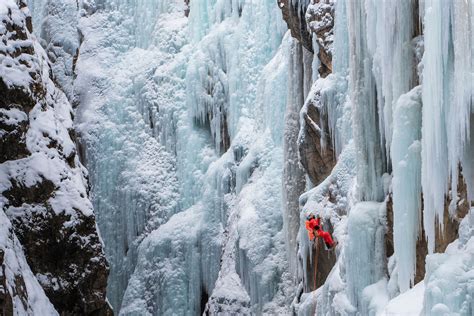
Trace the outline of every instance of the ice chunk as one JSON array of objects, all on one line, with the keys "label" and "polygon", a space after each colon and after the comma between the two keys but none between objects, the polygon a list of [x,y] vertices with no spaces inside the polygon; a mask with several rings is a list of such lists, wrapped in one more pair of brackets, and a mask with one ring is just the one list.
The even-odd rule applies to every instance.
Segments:
[{"label": "ice chunk", "polygon": [[422,314],[425,288],[424,281],[421,281],[412,288],[404,293],[397,296],[389,301],[384,310],[381,314],[381,316],[392,316],[399,315],[414,316],[418,316]]}]

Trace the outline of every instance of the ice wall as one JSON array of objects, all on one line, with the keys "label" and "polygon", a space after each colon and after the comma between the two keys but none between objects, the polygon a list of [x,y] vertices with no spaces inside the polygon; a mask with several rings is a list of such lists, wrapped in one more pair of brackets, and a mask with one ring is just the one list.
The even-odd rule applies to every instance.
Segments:
[{"label": "ice wall", "polygon": [[[290,296],[286,284],[288,278],[282,224],[282,184],[284,114],[287,103],[288,41],[279,49],[285,30],[279,9],[273,1],[196,1],[190,3],[189,24],[185,18],[179,1],[96,1],[95,13],[81,20],[81,31],[84,37],[77,65],[76,91],[81,103],[78,122],[85,148],[84,157],[89,167],[100,227],[112,266],[109,290],[109,296],[116,310],[123,314],[200,314],[206,308],[210,311],[247,309],[255,313],[285,311]],[[241,304],[229,304],[235,297]]]},{"label": "ice wall", "polygon": [[[369,286],[377,283],[385,277],[386,260],[385,255],[384,240],[385,230],[383,220],[385,216],[385,204],[373,202],[359,202],[352,208],[348,217],[347,230],[347,242],[345,246],[346,270],[347,293],[352,306],[359,312],[364,315],[375,314],[371,309],[370,302],[370,292],[368,296],[366,292],[371,290]],[[384,289],[382,285],[382,293]]]},{"label": "ice wall", "polygon": [[370,53],[367,30],[368,26],[365,19],[367,15],[365,3],[361,1],[348,1],[347,4],[350,53],[350,61],[349,65],[350,73],[349,77],[351,101],[354,106],[352,111],[353,135],[357,150],[357,183],[359,199],[368,201],[375,200],[383,200],[383,188],[381,177],[385,170],[385,153],[380,133],[381,127],[378,122],[376,81],[373,72],[373,58]]},{"label": "ice wall", "polygon": [[[274,2],[196,1],[190,3],[189,25],[191,58],[185,75],[187,112],[181,118],[177,132],[178,178],[184,187],[183,194],[195,199],[184,198],[191,207],[175,215],[165,224],[149,235],[143,242],[138,255],[139,260],[124,298],[122,313],[139,313],[149,309],[158,314],[172,311],[184,314],[196,314],[206,310],[211,313],[252,311],[253,313],[272,312],[284,308],[288,297],[280,294],[283,274],[287,268],[282,230],[281,174],[282,162],[283,115],[286,104],[286,90],[287,66],[286,55],[288,44],[277,53],[284,29],[280,21],[271,17],[279,12]],[[194,186],[187,184],[192,168],[202,171],[197,178],[199,184]],[[203,142],[190,142],[188,137],[200,132],[204,135]],[[256,20],[265,25],[272,25],[267,28],[255,28]],[[228,133],[230,143],[224,143],[223,132]],[[194,228],[187,233],[188,225]],[[171,245],[176,251],[169,252]],[[155,284],[154,288],[143,285]]]},{"label": "ice wall", "polygon": [[377,107],[380,138],[380,146],[386,146],[387,158],[390,151],[393,131],[395,104],[400,95],[407,92],[413,87],[414,63],[412,41],[414,34],[414,12],[416,8],[413,1],[366,1],[366,25],[368,54],[373,60],[372,72],[376,81],[377,91]]},{"label": "ice wall", "polygon": [[[186,41],[186,22],[179,1],[147,2],[99,2],[94,7],[93,14],[81,17],[79,26],[83,39],[76,67],[77,76],[74,82],[75,93],[80,105],[77,111],[76,125],[79,130],[83,147],[82,156],[89,170],[94,205],[111,270],[108,286],[108,297],[117,312],[120,308],[122,297],[135,266],[139,244],[147,234],[163,223],[178,210],[179,194],[177,175],[175,128],[179,114],[178,109],[184,105],[183,82],[184,71],[180,61],[176,61],[174,57]],[[144,38],[137,38],[136,20],[143,20],[149,24],[138,33]],[[145,43],[145,37],[154,38],[153,42]]]},{"label": "ice wall", "polygon": [[[472,117],[474,98],[474,82],[473,77],[474,69],[473,52],[474,20],[473,16],[474,4],[470,1],[449,2],[435,1],[425,1],[424,14],[425,52],[423,58],[423,79],[422,92],[423,104],[429,105],[423,108],[422,145],[422,182],[424,202],[423,222],[428,241],[428,248],[431,253],[434,249],[436,222],[442,223],[444,210],[445,196],[449,194],[451,200],[456,202],[459,170],[472,170],[472,159],[466,159],[465,152],[471,139],[470,128]],[[468,174],[466,180],[469,185],[473,185]],[[451,214],[455,211],[452,203],[449,209]]]},{"label": "ice wall", "polygon": [[[323,79],[316,77],[305,103],[316,102],[328,113],[328,128],[339,161],[327,180],[334,177],[346,152],[345,146],[353,137],[354,153],[357,163],[354,187],[342,196],[352,202],[339,212],[340,221],[334,221],[334,234],[340,239],[338,259],[325,284],[315,292],[303,296],[300,302],[296,301],[295,306],[303,315],[316,306],[316,314],[381,314],[388,303],[391,311],[397,303],[406,301],[406,296],[396,299],[399,294],[408,291],[413,286],[416,266],[420,261],[423,242],[416,246],[423,229],[428,239],[428,249],[431,253],[444,232],[434,233],[442,226],[445,209],[449,203],[449,214],[457,221],[465,214],[460,209],[459,189],[468,191],[467,204],[472,202],[472,158],[466,158],[472,155],[473,71],[472,45],[473,37],[472,1],[447,2],[439,1],[337,1],[334,31],[334,72]],[[447,312],[470,313],[472,308],[465,300],[466,291],[461,275],[470,269],[470,249],[464,245],[457,246],[458,262],[448,255],[454,246],[449,246],[447,254],[428,256],[425,283],[429,280],[430,286],[417,287],[416,293],[425,293],[425,314],[441,314]],[[301,196],[303,210],[315,210],[322,214],[335,212],[331,203],[335,194],[322,190],[325,182]],[[456,293],[445,300],[439,290],[445,280],[440,273],[449,266],[460,268],[449,276],[457,281],[445,286]],[[376,211],[375,202],[382,202],[388,195],[393,204],[393,225],[382,211]],[[310,255],[306,244],[306,232],[300,228],[300,252],[304,258]],[[393,228],[394,255],[389,259],[385,243],[391,244],[391,224]],[[344,75],[345,64],[343,56],[348,56],[349,76]],[[375,227],[376,234],[369,233],[370,227]],[[303,261],[302,267],[305,274],[308,267]],[[344,119],[348,112],[352,114],[349,120]],[[460,175],[467,186],[459,182]],[[344,80],[350,84],[344,89]],[[306,114],[306,104],[301,113]],[[362,226],[366,234],[359,232]],[[460,231],[460,241],[464,233]],[[318,127],[325,128],[322,122]]]}]

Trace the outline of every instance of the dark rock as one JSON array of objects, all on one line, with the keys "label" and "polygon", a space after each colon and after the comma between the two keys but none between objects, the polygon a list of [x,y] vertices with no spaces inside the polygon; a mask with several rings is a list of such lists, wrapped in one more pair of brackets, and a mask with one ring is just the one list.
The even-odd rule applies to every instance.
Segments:
[{"label": "dark rock", "polygon": [[[305,122],[304,135],[300,140],[299,147],[301,162],[311,180],[314,185],[321,183],[331,172],[336,163],[336,159],[329,134],[324,131],[328,131],[327,120],[326,116],[321,117],[320,107],[316,105],[317,100],[308,104],[308,111],[304,115]],[[321,143],[322,141],[326,143],[324,149]],[[321,127],[321,123],[325,125]],[[325,136],[321,134],[325,132]]]},{"label": "dark rock", "polygon": [[12,187],[9,189],[3,192],[3,194],[8,200],[10,204],[15,207],[20,207],[23,203],[32,204],[37,204],[42,203],[50,198],[56,188],[53,182],[43,178],[42,181],[30,187],[25,187],[22,183],[18,183],[15,179],[11,179]]},{"label": "dark rock", "polygon": [[5,253],[1,248],[0,250],[0,269],[2,269],[1,273],[0,274],[0,314],[3,315],[13,315],[14,310],[12,297],[7,289],[6,270],[4,262],[4,257]]},{"label": "dark rock", "polygon": [[386,240],[385,244],[386,254],[387,258],[393,255],[394,253],[393,227],[393,198],[391,193],[390,193],[387,200],[386,205],[386,216],[387,224],[386,222],[387,227],[385,235],[385,240]]},{"label": "dark rock", "polygon": [[305,15],[307,7],[304,3],[300,3],[296,6],[293,5],[293,1],[289,0],[277,0],[279,6],[282,11],[283,18],[287,24],[292,36],[300,42],[308,51],[313,52],[312,40],[310,32],[308,31],[307,24],[305,19]]},{"label": "dark rock", "polygon": [[[95,220],[93,216],[87,217],[81,214],[75,219],[65,214],[54,214],[47,204],[43,213],[36,212],[20,217],[14,217],[12,223],[18,237],[24,248],[27,260],[34,274],[43,276],[39,280],[48,297],[58,311],[63,315],[112,315],[110,307],[105,302],[105,295],[108,273],[108,265],[103,254],[102,245],[95,229]],[[75,221],[75,225],[64,225]]]},{"label": "dark rock", "polygon": [[186,4],[185,10],[184,12],[186,17],[188,17],[190,12],[190,0],[184,0],[185,6]]}]

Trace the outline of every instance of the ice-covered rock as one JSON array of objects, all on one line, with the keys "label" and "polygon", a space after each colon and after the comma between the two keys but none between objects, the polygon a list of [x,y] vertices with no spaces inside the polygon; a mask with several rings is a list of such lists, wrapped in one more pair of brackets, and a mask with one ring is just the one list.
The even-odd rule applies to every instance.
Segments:
[{"label": "ice-covered rock", "polygon": [[312,32],[313,45],[314,49],[317,54],[319,61],[319,66],[318,70],[319,74],[322,78],[326,77],[329,73],[333,72],[332,62],[332,58],[334,51],[333,43],[334,39],[334,20],[336,1],[332,0],[311,0],[306,10],[305,17],[308,28]]},{"label": "ice-covered rock", "polygon": [[474,307],[472,298],[474,294],[474,277],[473,273],[474,269],[474,251],[473,208],[463,220],[459,229],[459,239],[448,246],[445,253],[432,254],[427,257],[425,283],[425,289],[423,313],[426,315],[443,315],[452,313],[456,313],[460,315],[470,315],[474,312]]},{"label": "ice-covered rock", "polygon": [[42,44],[49,58],[54,80],[57,85],[66,95],[73,105],[78,105],[74,99],[73,82],[75,74],[75,64],[78,58],[81,35],[78,28],[79,18],[80,14],[78,2],[74,0],[63,0],[59,1],[45,0],[26,0],[32,19],[33,29],[38,41]]}]

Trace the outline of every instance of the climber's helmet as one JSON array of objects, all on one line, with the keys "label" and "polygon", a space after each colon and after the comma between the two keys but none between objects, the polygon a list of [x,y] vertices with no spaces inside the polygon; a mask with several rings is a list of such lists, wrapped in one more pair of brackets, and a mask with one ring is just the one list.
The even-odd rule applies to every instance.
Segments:
[{"label": "climber's helmet", "polygon": [[306,219],[309,220],[315,217],[313,213],[312,212],[309,212],[308,214],[307,212]]}]

